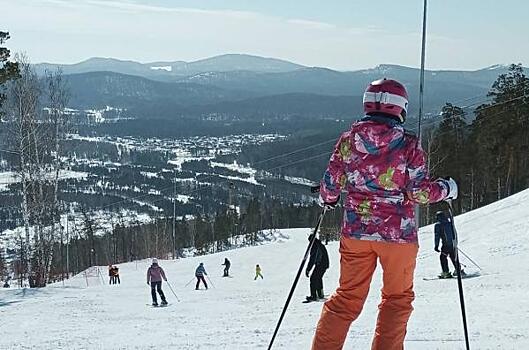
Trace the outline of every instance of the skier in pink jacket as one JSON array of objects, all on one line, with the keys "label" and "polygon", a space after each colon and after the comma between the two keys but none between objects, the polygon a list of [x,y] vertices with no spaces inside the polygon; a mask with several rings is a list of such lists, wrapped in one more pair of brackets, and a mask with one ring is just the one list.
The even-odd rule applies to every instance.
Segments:
[{"label": "skier in pink jacket", "polygon": [[320,200],[322,204],[332,208],[339,201],[342,190],[347,193],[344,203],[344,213],[340,244],[341,264],[339,286],[335,293],[324,305],[312,346],[312,350],[335,350],[342,349],[350,324],[359,316],[368,293],[373,273],[379,260],[383,269],[383,281],[382,296],[372,350],[402,350],[408,320],[412,311],[413,291],[413,276],[418,248],[418,241],[414,210],[415,204],[424,204],[457,198],[457,185],[452,178],[431,180],[425,162],[425,155],[417,137],[405,131],[401,124],[405,121],[408,105],[408,96],[405,87],[395,80],[382,79],[373,82],[366,88],[363,101],[366,116],[341,135],[336,145],[320,185]]},{"label": "skier in pink jacket", "polygon": [[161,288],[162,284],[162,280],[167,281],[164,270],[159,266],[156,258],[152,258],[152,265],[148,268],[147,275],[147,284],[151,286],[152,306],[158,306],[156,290],[160,296],[161,300],[161,305],[168,305],[164,294]]}]

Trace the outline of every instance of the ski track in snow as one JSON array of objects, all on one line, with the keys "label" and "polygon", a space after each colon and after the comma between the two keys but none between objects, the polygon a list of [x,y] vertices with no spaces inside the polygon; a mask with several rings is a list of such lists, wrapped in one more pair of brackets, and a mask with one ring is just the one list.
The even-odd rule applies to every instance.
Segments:
[{"label": "ski track in snow", "polygon": [[[167,308],[150,308],[150,290],[144,281],[149,260],[120,264],[121,285],[102,285],[96,276],[89,280],[91,286],[87,288],[84,277],[78,276],[66,282],[65,287],[60,283],[38,290],[0,289],[0,349],[138,349],[240,349],[266,349],[305,249],[310,229],[282,230],[292,238],[287,241],[233,250],[205,256],[160,262],[181,302],[177,303],[168,285],[164,282],[163,289],[171,305]],[[504,200],[456,218],[461,243],[460,248],[482,266],[485,276],[463,280],[472,349],[528,349],[529,291],[529,218],[529,189]],[[416,298],[405,344],[406,350],[464,350],[464,341],[456,280],[423,281],[422,277],[431,277],[439,273],[438,255],[433,250],[432,226],[421,229],[421,245],[415,279]],[[323,303],[301,304],[308,291],[308,279],[302,276],[279,333],[273,349],[309,349],[314,331]],[[381,277],[379,268],[374,277],[368,300],[361,315],[351,326],[344,349],[369,349],[376,320]],[[331,293],[336,287],[338,276],[338,242],[327,245],[332,265],[324,279],[326,293]],[[203,262],[214,284],[209,290],[194,291],[194,280],[185,288],[186,283],[193,279],[194,271],[199,262]],[[232,261],[231,278],[221,278],[224,256]],[[253,281],[256,263],[261,264],[264,280]],[[471,263],[461,256],[462,262],[472,271]],[[106,268],[102,266],[101,271],[106,282]]]}]

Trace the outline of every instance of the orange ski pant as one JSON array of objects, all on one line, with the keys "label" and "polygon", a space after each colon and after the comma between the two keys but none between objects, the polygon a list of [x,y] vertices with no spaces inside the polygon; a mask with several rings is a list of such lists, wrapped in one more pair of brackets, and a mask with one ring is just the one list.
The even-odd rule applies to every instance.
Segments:
[{"label": "orange ski pant", "polygon": [[340,244],[340,272],[339,287],[329,300],[325,302],[312,344],[312,350],[337,350],[342,349],[351,323],[358,317],[362,310],[378,260],[380,260],[383,271],[382,301],[379,305],[379,311],[374,338],[372,344],[372,350],[402,350],[405,336],[407,323],[413,309],[412,302],[414,300],[413,281],[418,245],[411,243],[390,243],[342,238]]}]

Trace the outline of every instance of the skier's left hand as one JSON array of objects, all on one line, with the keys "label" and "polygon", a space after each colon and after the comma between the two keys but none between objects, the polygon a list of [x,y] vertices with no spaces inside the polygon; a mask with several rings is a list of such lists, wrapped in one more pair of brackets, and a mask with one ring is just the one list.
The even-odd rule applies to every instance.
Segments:
[{"label": "skier's left hand", "polygon": [[458,186],[454,179],[450,177],[447,177],[444,179],[443,180],[448,188],[448,194],[446,198],[446,200],[456,200],[458,197]]}]

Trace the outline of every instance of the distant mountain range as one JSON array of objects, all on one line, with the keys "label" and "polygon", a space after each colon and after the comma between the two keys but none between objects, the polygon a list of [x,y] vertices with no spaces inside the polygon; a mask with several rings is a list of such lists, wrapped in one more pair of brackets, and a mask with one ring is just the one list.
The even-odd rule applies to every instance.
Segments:
[{"label": "distant mountain range", "polygon": [[[40,75],[46,70],[53,70],[60,67],[68,79],[72,94],[71,106],[81,108],[101,107],[107,105],[134,110],[140,118],[171,118],[182,115],[206,115],[220,113],[239,118],[277,117],[296,115],[310,117],[336,117],[361,113],[361,95],[366,85],[373,80],[385,77],[398,79],[407,86],[410,96],[410,114],[415,113],[417,104],[419,75],[419,69],[394,65],[380,65],[372,69],[344,72],[318,67],[308,67],[282,60],[248,55],[229,54],[192,62],[183,61],[142,63],[105,58],[92,58],[76,64],[62,65],[44,63],[34,65]],[[498,75],[507,72],[507,66],[498,65],[474,71],[426,71],[425,110],[434,114],[447,101],[457,103],[473,97],[472,103],[485,102],[487,92]]]},{"label": "distant mountain range", "polygon": [[133,61],[121,60],[110,58],[91,58],[80,63],[63,65],[46,63],[35,64],[36,71],[42,74],[46,69],[51,70],[61,67],[65,74],[85,73],[99,71],[110,71],[124,74],[137,75],[152,79],[167,80],[209,72],[248,71],[266,73],[271,73],[286,72],[305,67],[304,66],[282,60],[249,55],[235,54],[228,54],[191,62],[180,61],[141,63]]}]

